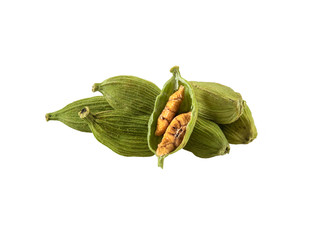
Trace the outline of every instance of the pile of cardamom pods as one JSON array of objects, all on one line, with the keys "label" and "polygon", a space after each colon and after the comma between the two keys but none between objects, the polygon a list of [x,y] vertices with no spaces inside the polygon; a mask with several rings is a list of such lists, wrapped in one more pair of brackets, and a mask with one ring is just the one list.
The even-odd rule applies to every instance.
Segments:
[{"label": "pile of cardamom pods", "polygon": [[162,91],[152,82],[133,76],[118,76],[110,78],[100,83],[95,83],[92,88],[93,92],[99,91],[103,96],[96,96],[79,100],[71,103],[58,111],[46,114],[46,120],[57,120],[76,130],[84,132],[92,132],[96,139],[116,153],[125,156],[133,156],[146,157],[156,155],[158,159],[158,166],[162,168],[164,160],[167,156],[176,152],[183,148],[201,158],[208,158],[229,153],[230,149],[229,144],[246,144],[254,140],[257,136],[257,132],[251,112],[241,95],[228,87],[214,82],[202,82],[188,81],[181,77],[179,67],[175,66],[170,71],[173,75],[165,84]]}]

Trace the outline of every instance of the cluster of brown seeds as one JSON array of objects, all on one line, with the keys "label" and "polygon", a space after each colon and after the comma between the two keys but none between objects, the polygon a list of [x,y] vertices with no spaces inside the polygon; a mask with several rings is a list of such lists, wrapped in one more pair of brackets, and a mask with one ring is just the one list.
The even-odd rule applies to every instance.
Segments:
[{"label": "cluster of brown seeds", "polygon": [[184,98],[184,87],[181,85],[177,91],[170,96],[168,101],[158,119],[157,126],[155,133],[156,136],[163,136],[161,143],[158,146],[156,153],[159,157],[167,154],[171,152],[177,148],[181,143],[183,139],[186,132],[186,128],[191,118],[191,112],[181,114],[176,116],[177,113]]}]

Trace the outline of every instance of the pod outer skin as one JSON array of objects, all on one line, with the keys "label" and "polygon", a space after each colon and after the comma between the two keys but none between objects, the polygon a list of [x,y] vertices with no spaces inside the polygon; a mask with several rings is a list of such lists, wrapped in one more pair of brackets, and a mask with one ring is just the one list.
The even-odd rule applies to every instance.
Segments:
[{"label": "pod outer skin", "polygon": [[230,88],[226,86],[217,83],[211,82],[199,82],[191,81],[190,83],[194,90],[198,104],[199,111],[198,112],[199,116],[209,120],[213,121],[218,124],[227,124],[231,123],[235,121],[240,117],[243,112],[244,102],[241,95]]},{"label": "pod outer skin", "polygon": [[225,135],[229,143],[234,144],[247,144],[253,141],[257,136],[257,131],[251,111],[247,104],[246,105],[245,103],[244,112],[238,120],[230,124],[223,125],[219,125]]},{"label": "pod outer skin", "polygon": [[113,109],[106,100],[104,96],[93,96],[95,97],[86,98],[75,101],[67,105],[63,108],[57,111],[50,113],[46,114],[46,121],[56,120],[61,122],[73,129],[83,132],[91,132],[91,130],[86,122],[79,118],[78,112],[86,106],[90,108],[92,113],[95,113],[103,111],[111,110]]},{"label": "pod outer skin", "polygon": [[92,88],[93,92],[97,91],[101,92],[106,99],[113,108],[117,110],[124,110],[132,114],[141,115],[147,114],[150,115],[154,108],[154,104],[156,97],[160,94],[160,90],[155,84],[151,82],[138,77],[133,76],[121,75],[122,76],[117,76],[107,79],[101,83],[95,83]]},{"label": "pod outer skin", "polygon": [[96,114],[92,114],[89,108],[85,107],[78,115],[87,123],[96,139],[116,153],[123,156],[134,157],[146,157],[154,155],[149,149],[147,141],[147,127],[149,116],[147,115],[137,116],[139,115],[133,116],[121,110],[115,110],[100,112]]},{"label": "pod outer skin", "polygon": [[194,130],[192,133],[188,142],[184,149],[191,152],[196,156],[202,158],[209,158],[220,155],[223,155],[230,152],[230,147],[228,142],[224,134],[220,128],[217,124],[209,120],[198,117]]}]

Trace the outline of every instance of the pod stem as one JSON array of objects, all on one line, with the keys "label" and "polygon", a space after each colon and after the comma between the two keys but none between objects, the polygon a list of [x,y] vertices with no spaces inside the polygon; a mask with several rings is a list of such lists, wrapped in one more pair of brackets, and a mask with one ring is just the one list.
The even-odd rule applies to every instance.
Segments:
[{"label": "pod stem", "polygon": [[86,120],[84,121],[92,122],[94,121],[94,117],[90,111],[90,110],[87,106],[83,108],[78,114],[80,118]]},{"label": "pod stem", "polygon": [[158,167],[162,168],[163,170],[164,158],[166,157],[162,156],[159,156],[158,159]]},{"label": "pod stem", "polygon": [[170,71],[172,73],[175,75],[175,74],[179,74],[180,76],[179,67],[180,66],[175,66],[171,68]]},{"label": "pod stem", "polygon": [[175,66],[171,68],[170,71],[172,74],[173,72],[173,76],[175,79],[175,88],[178,89],[179,87],[179,80],[181,76],[180,74],[179,67],[180,66]]},{"label": "pod stem", "polygon": [[100,84],[99,83],[95,83],[92,87],[92,92],[95,92],[99,90],[99,86]]},{"label": "pod stem", "polygon": [[226,154],[227,152],[227,155],[230,151],[230,146],[228,145],[225,150],[224,154]]},{"label": "pod stem", "polygon": [[46,121],[53,120],[58,120],[58,118],[56,117],[54,117],[56,116],[51,113],[48,113],[45,115]]}]

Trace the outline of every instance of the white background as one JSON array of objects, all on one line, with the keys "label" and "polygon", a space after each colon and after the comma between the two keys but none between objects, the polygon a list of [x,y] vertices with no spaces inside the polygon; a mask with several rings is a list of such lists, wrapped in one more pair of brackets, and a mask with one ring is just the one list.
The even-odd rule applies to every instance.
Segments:
[{"label": "white background", "polygon": [[[322,239],[322,205],[321,120],[322,40],[322,10],[320,1],[138,1],[1,1],[0,8],[1,35],[0,39],[1,119],[0,202],[0,239],[61,239],[155,239]],[[57,110],[75,100],[96,95],[91,92],[92,84],[117,75],[134,75],[152,81],[160,87],[171,77],[168,69],[179,64],[182,76],[188,80],[213,81],[227,85],[240,92],[251,108],[258,130],[258,138],[249,145],[232,145],[230,154],[209,159],[200,159],[183,150],[167,158],[163,170],[157,167],[157,158],[127,158],[118,155],[96,141],[92,135],[75,131],[58,122],[45,122],[45,113]]]}]

